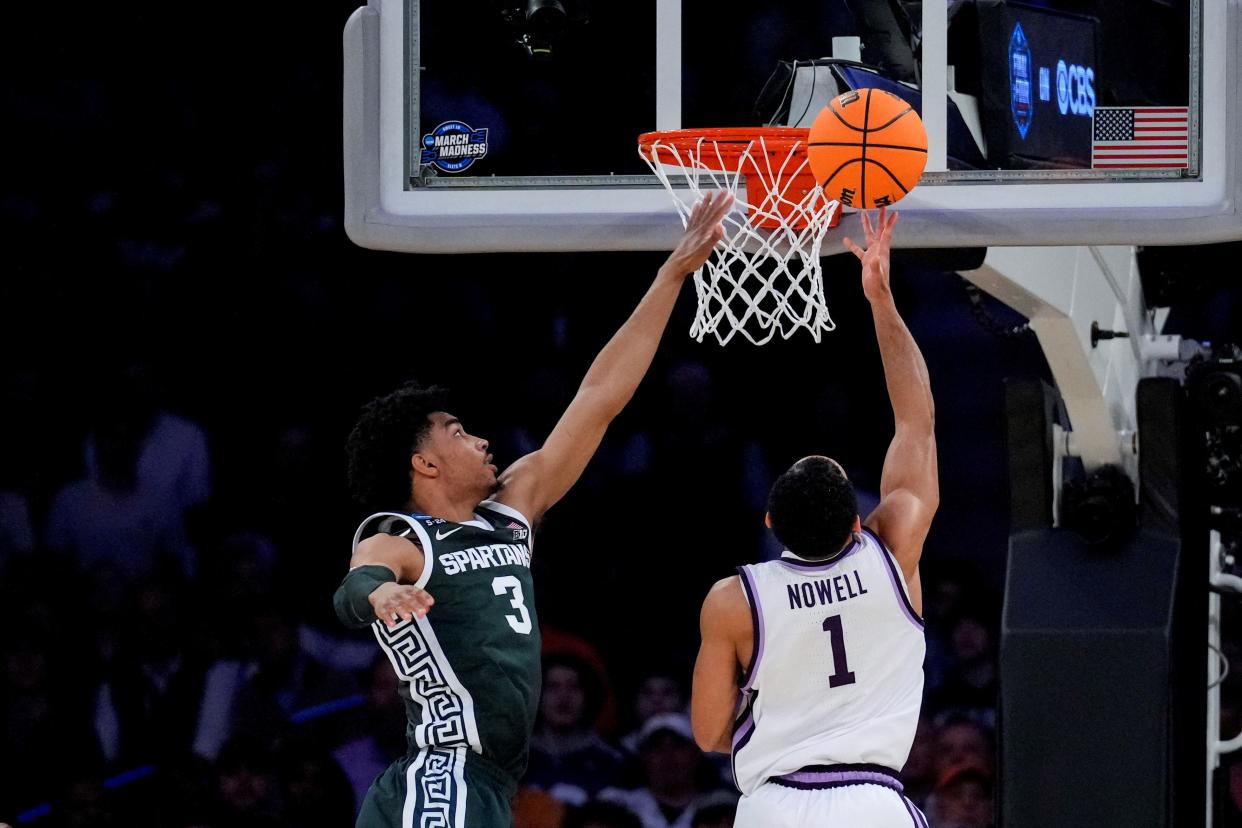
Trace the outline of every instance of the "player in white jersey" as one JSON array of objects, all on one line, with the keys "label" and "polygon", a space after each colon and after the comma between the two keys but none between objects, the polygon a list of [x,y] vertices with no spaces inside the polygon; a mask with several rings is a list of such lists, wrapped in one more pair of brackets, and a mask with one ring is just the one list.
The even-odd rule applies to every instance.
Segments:
[{"label": "player in white jersey", "polygon": [[702,643],[694,673],[692,716],[696,739],[704,750],[731,752],[735,779],[743,795],[736,817],[737,828],[926,828],[926,819],[903,795],[898,775],[913,742],[921,701],[925,649],[918,563],[938,500],[933,402],[925,362],[895,307],[889,285],[889,245],[897,215],[881,210],[874,226],[863,212],[868,248],[845,242],[862,262],[862,285],[872,310],[896,430],[884,462],[879,506],[860,522],[855,495],[842,467],[828,458],[814,455],[800,460],[776,481],[769,497],[766,522],[787,550],[779,560],[741,567],[738,575],[719,581],[706,597],[701,614]]}]

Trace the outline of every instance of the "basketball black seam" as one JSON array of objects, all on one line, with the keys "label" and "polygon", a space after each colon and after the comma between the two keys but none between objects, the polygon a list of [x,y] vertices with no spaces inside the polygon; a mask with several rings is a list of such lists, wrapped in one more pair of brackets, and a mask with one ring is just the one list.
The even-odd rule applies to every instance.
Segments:
[{"label": "basketball black seam", "polygon": [[[841,123],[848,128],[855,131],[864,132],[866,129],[861,129],[847,122],[835,108],[835,99],[829,102],[828,108]],[[868,97],[868,103],[869,101],[869,95]]]},{"label": "basketball black seam", "polygon": [[[875,148],[880,148],[912,151],[926,153],[928,149],[913,146],[903,145],[878,144],[872,142],[868,142],[868,146]],[[808,144],[809,147],[826,146],[861,146],[860,142],[813,142]]]},{"label": "basketball black seam", "polygon": [[866,205],[866,182],[867,140],[869,124],[869,111],[870,105],[874,92],[869,90],[866,101],[864,113],[864,119],[861,148],[861,157],[862,163],[861,167],[860,188],[859,196],[864,208]]},{"label": "basketball black seam", "polygon": [[882,163],[871,158],[870,163],[876,164],[879,167],[894,181],[904,194],[908,194],[909,191],[903,184],[891,171],[891,170]]},{"label": "basketball black seam", "polygon": [[[912,107],[909,107],[896,115],[887,122],[874,128],[872,131],[880,131],[890,126],[905,115],[913,111]],[[869,95],[868,100],[871,99]]]},{"label": "basketball black seam", "polygon": [[[829,101],[828,108],[837,119],[846,127],[854,131],[863,132],[867,131],[867,127],[860,128],[853,125],[846,121],[836,109],[834,100]],[[905,115],[913,111],[912,107],[909,107],[896,115],[886,123],[875,128],[878,131],[888,127]],[[870,94],[867,97],[867,106],[869,109],[870,98]]]},{"label": "basketball black seam", "polygon": [[825,178],[821,184],[821,189],[827,189],[828,185],[834,177],[842,171],[845,167],[855,163],[862,163],[862,158],[854,158],[846,161],[839,166],[829,175]]}]

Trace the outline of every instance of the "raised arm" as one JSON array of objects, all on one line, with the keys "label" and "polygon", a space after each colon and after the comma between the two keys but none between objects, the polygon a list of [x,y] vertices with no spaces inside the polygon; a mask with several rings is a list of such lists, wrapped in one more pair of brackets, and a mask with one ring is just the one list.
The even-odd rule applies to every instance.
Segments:
[{"label": "raised arm", "polygon": [[918,564],[926,536],[939,501],[937,458],[934,428],[934,406],[926,364],[918,347],[895,307],[889,283],[889,245],[898,214],[881,209],[873,227],[865,211],[861,214],[869,245],[865,251],[846,238],[845,245],[861,260],[863,291],[871,306],[890,401],[894,415],[895,433],[884,460],[879,505],[864,522],[890,547],[901,566],[913,594],[918,587]]},{"label": "raised arm", "polygon": [[693,208],[683,238],[656,275],[655,280],[634,311],[594,360],[572,401],[541,448],[518,460],[501,475],[498,500],[513,507],[534,521],[563,496],[578,479],[598,447],[609,424],[627,404],[648,369],[685,278],[704,263],[723,234],[721,221],[732,205],[732,196],[724,191],[711,191]]}]

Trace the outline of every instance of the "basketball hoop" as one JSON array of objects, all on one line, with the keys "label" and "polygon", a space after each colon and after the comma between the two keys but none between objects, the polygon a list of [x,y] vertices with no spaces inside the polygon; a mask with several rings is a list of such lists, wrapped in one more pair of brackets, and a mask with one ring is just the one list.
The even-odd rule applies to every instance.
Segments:
[{"label": "basketball hoop", "polygon": [[[708,262],[694,274],[698,308],[690,333],[699,343],[711,333],[723,346],[739,332],[757,346],[766,343],[778,333],[787,340],[800,328],[807,328],[816,342],[835,327],[826,308],[819,251],[827,230],[839,222],[838,202],[826,200],[810,169],[807,157],[807,129],[743,127],[652,132],[639,136],[639,152],[672,195],[683,225],[705,189],[728,189],[742,209],[724,218],[725,237]],[[738,188],[745,181],[744,195]]]}]

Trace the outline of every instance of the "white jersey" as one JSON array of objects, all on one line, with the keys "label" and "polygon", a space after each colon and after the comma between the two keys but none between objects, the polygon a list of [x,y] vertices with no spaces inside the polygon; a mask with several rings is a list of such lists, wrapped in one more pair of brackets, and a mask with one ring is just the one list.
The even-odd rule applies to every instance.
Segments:
[{"label": "white jersey", "polygon": [[743,681],[743,704],[734,729],[732,759],[735,779],[742,794],[752,794],[768,779],[790,776],[796,783],[835,779],[842,773],[862,774],[855,781],[869,781],[868,771],[899,771],[905,763],[914,738],[921,703],[925,644],[922,621],[911,605],[903,576],[894,557],[874,534],[865,528],[844,551],[829,562],[810,562],[787,553],[781,559],[738,568],[754,623],[754,652]]}]

